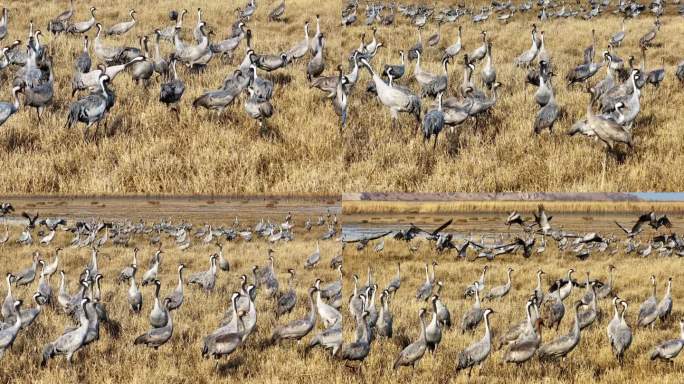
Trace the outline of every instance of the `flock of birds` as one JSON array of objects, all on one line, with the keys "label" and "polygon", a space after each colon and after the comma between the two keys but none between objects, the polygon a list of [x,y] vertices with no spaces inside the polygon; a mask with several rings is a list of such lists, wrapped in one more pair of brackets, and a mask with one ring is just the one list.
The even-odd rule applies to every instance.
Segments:
[{"label": "flock of birds", "polygon": [[[329,266],[338,272],[338,279],[326,282],[316,278],[307,289],[306,303],[298,303],[296,288],[297,269],[289,268],[287,289],[280,284],[273,250],[269,248],[267,264],[252,266],[250,275],[239,275],[239,289],[230,295],[230,307],[216,328],[202,340],[201,353],[205,358],[218,358],[239,353],[254,332],[259,314],[255,301],[259,299],[267,303],[261,310],[272,311],[277,319],[270,338],[262,343],[263,349],[290,340],[308,339],[305,349],[320,348],[329,351],[334,358],[348,362],[364,362],[373,347],[380,348],[382,339],[395,337],[392,303],[406,283],[399,263],[395,274],[383,288],[379,288],[370,265],[365,285],[353,274],[353,293],[345,300],[342,292],[344,281],[342,253],[332,257]],[[598,301],[610,299],[615,312],[606,327],[610,348],[621,365],[633,339],[633,328],[654,327],[656,322],[670,323],[673,316],[672,278],[668,279],[666,292],[660,300],[656,294],[657,280],[651,275],[650,294],[640,307],[637,321],[631,325],[627,322],[628,302],[619,296],[620,288],[611,264],[607,281],[590,279],[588,271],[583,282],[573,279],[574,268],[569,270],[566,277],[555,280],[546,291],[542,282],[543,269],[536,273],[536,283],[524,304],[524,319],[495,334],[489,320],[495,310],[482,307],[481,299],[495,303],[511,293],[513,268],[507,268],[507,282],[499,286],[488,287],[485,266],[479,279],[465,287],[463,295],[474,298],[474,304],[462,314],[460,325],[461,333],[473,334],[483,327],[483,336],[461,351],[455,364],[456,370],[471,370],[489,358],[495,349],[503,349],[503,361],[522,365],[536,356],[542,362],[566,357],[579,345],[582,331],[590,327],[598,327],[603,318]],[[114,243],[115,236],[104,241],[97,236],[87,245],[92,248],[91,262],[80,271],[78,292],[69,292],[65,271],[60,270],[59,247],[52,262],[44,261],[36,251],[31,265],[24,270],[6,274],[7,294],[2,306],[0,329],[0,356],[6,353],[18,336],[36,320],[47,304],[64,312],[74,325],[44,347],[41,364],[46,365],[52,357],[64,356],[70,366],[74,354],[99,338],[101,326],[116,340],[122,327],[107,308],[100,286],[104,270],[98,266],[99,248]],[[177,266],[177,286],[162,298],[159,270],[163,253],[161,248],[154,253],[146,268],[139,264],[139,249],[133,248],[132,263],[117,273],[116,281],[129,284],[126,297],[130,313],[141,314],[144,296],[138,284],[155,286],[154,303],[149,313],[150,329],[135,339],[134,344],[158,349],[174,337],[173,313],[182,307],[186,295],[185,284],[194,285],[208,294],[214,292],[218,273],[231,273],[231,265],[218,245],[218,251],[210,255],[208,270],[195,272],[185,279],[183,263]],[[421,308],[418,314],[418,337],[404,346],[393,362],[393,369],[416,365],[428,350],[435,354],[452,324],[452,314],[442,294],[444,283],[436,274],[437,262],[425,265],[425,279],[414,294],[418,303],[428,303],[429,310]],[[152,225],[125,223],[119,226],[94,221],[78,221],[69,227],[64,219],[41,219],[24,214],[31,230],[43,226],[52,231],[61,226],[76,233],[118,229],[154,242],[155,233],[175,241],[180,231],[190,232],[189,224],[156,223]],[[506,225],[520,225],[523,234],[537,234],[566,242],[606,250],[616,242],[597,235],[575,235],[552,228],[552,217],[540,207],[532,224],[515,211],[507,220]],[[397,240],[409,242],[417,238],[434,241],[439,251],[455,248],[452,235],[443,231],[449,226],[448,222],[433,231],[426,231],[413,225],[392,235]],[[684,323],[679,323],[681,335],[654,345],[649,355],[650,359],[673,360],[684,347]],[[639,217],[633,227],[625,230],[630,241],[640,235],[650,225],[656,233],[661,227],[672,227],[667,218],[651,212]],[[490,246],[467,240],[463,249],[487,249],[493,254],[513,253],[519,248],[529,257],[527,241],[521,238],[513,244]],[[567,311],[573,314],[573,325],[569,333],[549,340],[542,340],[542,328],[558,328]],[[245,242],[252,239],[241,234],[248,232],[273,243],[273,229],[243,227],[237,220],[231,227]],[[21,300],[13,295],[17,287],[35,288],[33,308],[23,309]],[[352,318],[356,328],[352,341],[343,338],[343,312]],[[304,262],[302,268],[315,271],[321,260],[319,245]],[[681,247],[680,240],[673,234],[666,235],[668,240],[655,240],[663,235],[655,234],[649,244],[661,241],[663,247]],[[304,305],[309,309],[304,317],[288,321],[280,320],[298,305]],[[206,240],[216,229],[206,226],[196,229],[192,237]],[[564,301],[581,287],[583,294],[567,310]],[[59,270],[60,277],[59,291],[54,295],[49,278]],[[13,213],[11,204],[1,204],[3,217]],[[289,214],[280,226],[292,229],[294,222]],[[230,230],[223,226],[219,236],[229,237]],[[371,238],[350,241],[367,245]],[[332,223],[334,218],[321,219],[318,224]],[[395,305],[407,305],[400,300]],[[350,242],[342,236],[339,241]]]},{"label": "flock of birds", "polygon": [[[447,127],[453,129],[466,121],[486,116],[497,103],[497,71],[492,55],[493,43],[487,31],[481,31],[481,44],[467,54],[461,38],[462,22],[458,27],[457,39],[443,49],[439,48],[441,25],[470,17],[475,24],[494,14],[507,23],[513,17],[533,10],[533,3],[493,2],[479,11],[459,5],[441,9],[416,5],[368,3],[365,10],[365,25],[372,27],[372,41],[366,41],[365,32],[347,59],[337,59],[336,74],[326,75],[326,34],[322,31],[321,18],[316,15],[316,33],[310,37],[308,20],[304,26],[304,38],[282,52],[258,53],[252,48],[250,23],[257,15],[257,1],[249,0],[245,6],[237,9],[228,36],[216,41],[199,8],[190,40],[184,39],[186,10],[170,12],[171,25],[155,27],[152,39],[146,35],[139,36],[140,47],[118,45],[104,39],[127,34],[137,26],[136,11],[131,8],[128,20],[104,27],[94,6],[89,9],[90,19],[76,22],[73,0],[70,8],[49,21],[48,30],[56,36],[51,43],[72,36],[83,36],[83,48],[73,63],[72,95],[82,92],[89,93],[70,105],[66,126],[83,123],[85,139],[90,127],[100,125],[117,101],[112,82],[122,72],[127,71],[135,82],[147,86],[155,77],[159,79],[159,100],[177,113],[185,90],[185,81],[178,75],[177,64],[187,66],[189,75],[200,72],[216,57],[232,59],[245,39],[244,57],[218,88],[204,93],[192,102],[192,106],[222,111],[246,93],[243,110],[262,127],[273,112],[274,81],[260,74],[282,70],[304,60],[309,86],[320,89],[331,102],[343,129],[349,118],[349,98],[365,67],[372,78],[367,88],[389,111],[395,127],[400,114],[412,114],[426,141],[433,138],[435,147],[439,133]],[[661,24],[660,17],[665,6],[660,0],[655,0],[647,7],[635,1],[622,0],[613,7],[610,0],[590,1],[588,10],[580,3],[574,6],[552,1],[540,0],[537,5],[541,24],[552,18],[579,17],[595,21],[605,14],[617,14],[623,17],[622,29],[610,36],[607,50],[600,52],[595,34],[579,62],[566,76],[569,85],[585,84],[605,66],[606,74],[602,80],[586,87],[591,95],[586,115],[569,128],[569,135],[580,134],[599,139],[612,154],[620,143],[634,147],[632,129],[641,109],[640,98],[642,86],[651,84],[657,87],[665,78],[665,67],[651,68],[646,67],[646,51],[655,44]],[[18,40],[3,48],[0,70],[12,66],[16,68],[13,78],[13,101],[0,103],[0,126],[20,109],[19,93],[24,95],[24,107],[36,108],[38,119],[54,101],[54,82],[52,49],[41,41],[42,34],[31,22],[25,46]],[[531,32],[531,48],[511,60],[516,66],[529,70],[523,81],[537,87],[534,97],[540,108],[532,124],[534,133],[552,130],[563,110],[555,96],[553,81],[555,75],[552,51],[542,32],[533,24]],[[375,71],[372,60],[386,43],[380,40],[378,25],[389,34],[396,23],[395,14],[400,14],[417,29],[417,43],[399,52],[401,63],[386,64],[381,71]],[[638,40],[643,58],[639,69],[634,66],[633,57],[625,61],[617,55],[627,33],[624,21],[650,12],[656,17],[653,27]],[[358,0],[349,0],[342,8],[342,27],[356,25],[360,6]],[[443,71],[434,74],[420,67],[428,49],[439,50]],[[463,78],[456,96],[447,96],[451,90],[449,64],[456,60],[463,64]],[[268,13],[267,21],[288,23],[284,1]],[[397,82],[410,71],[405,59],[416,61],[410,78],[420,86],[420,93]],[[4,9],[0,25],[0,40],[8,35],[9,11]],[[422,30],[432,22],[437,24],[437,32],[423,42]],[[677,77],[684,81],[684,62],[675,69]],[[480,89],[473,77],[480,62]],[[173,47],[168,55],[161,54],[162,46],[167,43]],[[424,112],[422,107],[425,99],[436,101]],[[90,51],[91,40],[93,53],[100,64],[94,65]],[[346,61],[350,64],[347,72],[341,64]],[[599,113],[593,112],[596,104],[601,108]],[[94,38],[87,34],[94,30]]]},{"label": "flock of birds", "polygon": [[[21,271],[6,274],[7,293],[2,304],[0,327],[0,358],[11,347],[17,336],[37,319],[46,306],[64,312],[76,325],[67,327],[63,334],[44,346],[41,365],[45,365],[56,356],[64,356],[70,366],[74,353],[99,339],[101,325],[115,339],[119,337],[122,325],[112,317],[102,297],[101,286],[104,269],[98,266],[99,250],[107,246],[127,246],[132,237],[160,247],[154,253],[142,275],[137,272],[144,267],[139,261],[139,248],[133,248],[132,263],[123,268],[116,277],[118,283],[128,283],[127,302],[131,313],[139,314],[143,307],[143,295],[139,284],[155,286],[154,305],[149,314],[150,330],[135,339],[134,344],[142,344],[156,349],[168,341],[173,333],[173,311],[178,310],[184,302],[186,283],[209,293],[215,290],[218,270],[225,274],[232,270],[230,261],[223,253],[222,241],[264,241],[271,245],[292,240],[295,226],[292,214],[288,213],[281,225],[262,220],[252,227],[241,224],[236,217],[231,226],[214,227],[207,225],[194,229],[190,223],[184,222],[174,224],[168,221],[150,224],[125,222],[119,223],[102,222],[95,219],[77,221],[70,225],[62,218],[39,218],[23,212],[22,216],[28,223],[25,231],[50,230],[50,241],[40,243],[47,246],[55,237],[54,230],[74,232],[76,239],[70,243],[73,248],[88,247],[92,249],[91,261],[78,276],[79,288],[76,292],[69,292],[66,272],[61,267],[59,247],[55,248],[53,261],[42,259],[38,251],[34,252],[31,265]],[[278,314],[283,315],[293,310],[297,299],[293,289],[295,271],[290,269],[289,290],[280,289],[274,262],[274,250],[268,249],[268,265],[253,267],[254,284],[248,284],[247,276],[241,275],[241,291],[232,295],[233,312],[227,312],[219,327],[205,338],[202,351],[203,357],[228,355],[242,344],[254,329],[256,322],[256,308],[254,302],[257,290],[267,297],[278,295]],[[161,282],[159,273],[162,262],[162,241],[179,244],[179,237],[194,238],[206,245],[216,245],[218,251],[209,255],[209,268],[184,277],[185,266],[181,264],[177,266],[178,284],[166,297],[160,297]],[[303,230],[310,231],[315,227],[337,228],[337,217],[329,211],[326,216],[320,216],[317,221],[306,219]],[[14,296],[13,288],[30,287],[38,282],[32,298],[36,307],[22,308],[23,300]],[[317,241],[316,248],[304,261],[303,268],[313,269],[321,260],[321,252]],[[0,210],[4,219],[15,211],[11,203],[1,203]],[[49,278],[58,272],[60,277],[59,289],[54,291]],[[331,240],[335,234],[326,233],[320,240]],[[6,234],[0,247],[9,241]],[[123,236],[127,237],[126,242],[116,241]],[[28,244],[18,238],[17,243]],[[341,254],[335,257],[341,261]]]}]

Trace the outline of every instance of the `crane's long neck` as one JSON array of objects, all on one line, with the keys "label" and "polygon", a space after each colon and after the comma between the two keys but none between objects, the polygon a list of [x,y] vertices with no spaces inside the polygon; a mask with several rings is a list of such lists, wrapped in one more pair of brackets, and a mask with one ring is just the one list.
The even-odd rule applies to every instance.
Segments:
[{"label": "crane's long neck", "polygon": [[536,290],[540,292],[542,291],[541,277],[541,273],[538,273],[537,276],[537,286]]},{"label": "crane's long neck", "polygon": [[425,341],[426,339],[426,325],[424,320],[424,316],[421,314],[419,317],[420,321],[421,331],[419,338],[420,340]]},{"label": "crane's long neck", "polygon": [[15,111],[19,109],[20,104],[18,95],[19,91],[19,89],[14,89],[13,92],[13,96],[14,100],[13,103],[13,107]]},{"label": "crane's long neck", "polygon": [[[312,323],[315,321],[316,317],[316,307],[314,303],[313,294],[313,293],[309,295],[310,312],[308,317],[310,322]],[[317,296],[317,300],[320,304],[320,291],[316,290]]]},{"label": "crane's long neck", "polygon": [[683,340],[684,340],[684,322],[680,322],[680,339]]},{"label": "crane's long neck", "polygon": [[489,317],[487,314],[485,317],[484,315],[485,331],[485,335],[484,337],[487,343],[490,343],[491,341],[491,331],[489,321]]},{"label": "crane's long neck", "polygon": [[507,276],[507,285],[509,285],[509,287],[512,283],[511,278],[511,272],[509,269]]},{"label": "crane's long neck", "polygon": [[480,308],[481,304],[479,294],[478,287],[476,287],[475,290],[475,308]]}]

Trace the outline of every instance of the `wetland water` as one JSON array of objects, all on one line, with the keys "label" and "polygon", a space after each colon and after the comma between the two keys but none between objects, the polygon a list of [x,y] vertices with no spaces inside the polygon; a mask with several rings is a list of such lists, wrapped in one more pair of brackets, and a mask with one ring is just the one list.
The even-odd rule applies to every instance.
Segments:
[{"label": "wetland water", "polygon": [[291,212],[297,226],[303,226],[307,217],[315,220],[321,215],[325,217],[328,214],[340,216],[340,202],[333,197],[319,197],[307,199],[232,197],[105,197],[80,198],[62,197],[8,197],[0,199],[0,201],[11,203],[16,210],[7,221],[8,224],[21,224],[25,221],[20,215],[23,210],[31,214],[37,213],[42,217],[63,217],[67,219],[77,219],[94,217],[104,220],[119,220],[123,219],[136,220],[157,220],[161,219],[195,221],[223,224],[232,222],[235,217],[248,224],[252,224],[262,219],[278,223],[282,221],[287,214]]}]

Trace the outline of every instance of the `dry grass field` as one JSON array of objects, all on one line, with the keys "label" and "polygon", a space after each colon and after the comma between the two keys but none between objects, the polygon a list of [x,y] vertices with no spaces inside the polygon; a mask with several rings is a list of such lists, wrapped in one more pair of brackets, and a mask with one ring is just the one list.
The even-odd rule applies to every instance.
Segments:
[{"label": "dry grass field", "polygon": [[[308,58],[267,76],[277,81],[273,102],[276,112],[269,122],[269,135],[260,135],[255,122],[245,114],[242,101],[235,102],[222,116],[190,108],[192,100],[205,90],[218,88],[223,78],[234,70],[245,51],[241,45],[232,64],[213,59],[205,73],[198,76],[179,70],[187,88],[181,104],[180,123],[158,102],[159,82],[155,80],[147,89],[135,86],[127,74],[118,77],[113,85],[117,98],[106,134],[93,143],[82,143],[80,129],[65,129],[73,61],[82,44],[80,37],[44,36],[55,61],[56,99],[39,125],[35,112],[23,109],[0,129],[0,193],[112,194],[117,193],[338,193],[344,191],[465,191],[552,190],[556,191],[679,190],[683,185],[677,172],[684,164],[682,123],[674,106],[682,104],[681,86],[672,74],[684,51],[682,39],[670,39],[682,33],[680,20],[669,7],[656,42],[660,45],[649,50],[648,68],[656,68],[664,57],[667,75],[660,89],[646,88],[641,96],[642,108],[635,129],[636,151],[621,164],[609,159],[605,180],[601,182],[602,144],[583,138],[565,136],[564,131],[585,113],[588,97],[579,86],[567,91],[562,78],[569,69],[580,62],[581,52],[590,43],[591,29],[596,28],[598,52],[605,48],[608,37],[620,28],[620,18],[611,14],[592,21],[569,19],[554,20],[541,24],[557,72],[556,97],[565,112],[552,135],[530,136],[536,108],[532,89],[522,90],[525,72],[512,66],[513,58],[528,48],[532,13],[516,15],[510,23],[503,25],[493,17],[479,26],[464,18],[457,23],[463,26],[464,53],[480,46],[479,32],[488,30],[499,81],[503,83],[499,103],[477,129],[468,121],[453,135],[442,135],[436,151],[424,148],[420,137],[412,133],[413,121],[403,115],[400,133],[391,131],[388,111],[364,91],[369,75],[365,70],[350,97],[349,127],[339,136],[337,117],[320,91],[308,87],[304,71]],[[258,53],[279,53],[303,39],[303,22],[320,13],[323,32],[327,34],[327,75],[357,47],[362,33],[370,34],[370,29],[360,24],[344,29],[339,26],[341,3],[318,0],[287,0],[287,23],[266,23],[266,15],[279,1],[259,1],[256,15],[248,24],[254,33],[253,46]],[[190,9],[183,32],[187,39],[195,22],[194,10],[201,5],[209,27],[222,39],[234,18],[232,10],[244,2],[152,0],[143,4],[129,0],[112,3],[96,0],[90,2],[78,1],[74,20],[86,20],[89,5],[98,7],[98,20],[107,26],[127,18],[128,8],[137,9],[139,24],[124,37],[107,39],[107,45],[137,45],[136,35],[151,34],[154,28],[170,25],[167,14],[170,9]],[[68,6],[66,1],[46,2],[33,0],[5,2],[11,16],[7,40],[25,39],[30,18],[40,28]],[[416,41],[415,29],[401,16],[393,27],[378,27],[378,39],[385,45],[373,62],[375,68],[398,61],[397,50],[410,48]],[[627,38],[617,54],[626,60],[629,55],[639,56],[637,41],[652,25],[653,17],[644,15],[627,23]],[[442,48],[454,41],[457,24],[444,24],[439,48],[426,48],[423,67],[437,72]],[[0,100],[9,100],[14,67],[3,70]],[[462,76],[462,66],[454,63],[450,70],[450,93],[454,95]],[[423,31],[424,40],[437,29],[433,21]],[[400,82],[417,90],[415,82],[404,78]],[[166,43],[161,52],[169,54],[171,47]]]},{"label": "dry grass field", "polygon": [[[122,333],[118,339],[112,339],[102,327],[99,341],[75,356],[73,368],[68,369],[63,358],[52,359],[46,369],[38,368],[44,344],[55,339],[70,322],[59,307],[47,308],[27,331],[21,331],[11,350],[5,353],[0,371],[0,382],[8,383],[33,382],[124,382],[137,383],[238,381],[262,382],[270,378],[286,380],[290,373],[286,367],[297,367],[297,377],[304,378],[312,372],[294,349],[288,346],[261,351],[261,344],[269,337],[276,322],[271,302],[264,299],[257,303],[259,312],[256,332],[251,336],[246,348],[229,360],[224,359],[217,374],[214,361],[204,361],[201,356],[202,338],[216,328],[225,310],[230,307],[229,295],[239,287],[241,273],[251,276],[251,266],[268,264],[267,251],[271,246],[275,250],[276,266],[282,289],[287,287],[287,268],[295,268],[298,273],[298,304],[293,313],[281,322],[299,317],[306,312],[306,289],[319,277],[330,280],[336,277],[336,272],[323,265],[311,272],[303,270],[304,259],[315,250],[315,240],[321,236],[324,227],[316,227],[310,234],[302,231],[293,242],[271,245],[264,241],[225,243],[224,254],[231,263],[231,272],[218,271],[216,289],[210,295],[192,286],[186,286],[183,306],[173,313],[174,331],[171,340],[157,351],[133,344],[133,340],[149,328],[148,316],[153,304],[154,288],[142,286],[143,308],[139,316],[129,313],[126,295],[128,284],[117,285],[116,280],[120,270],[131,262],[133,245],[140,248],[139,266],[144,269],[155,250],[143,237],[135,238],[127,249],[109,246],[100,249],[99,268],[103,276],[103,300],[111,317],[121,323]],[[17,272],[30,264],[31,253],[37,249],[44,258],[52,260],[55,246],[64,246],[59,267],[66,272],[70,292],[76,292],[78,275],[91,258],[89,248],[73,249],[68,246],[69,234],[61,234],[50,247],[25,247],[9,243],[0,247],[3,277],[9,271]],[[162,295],[169,293],[177,284],[176,268],[180,262],[186,265],[185,279],[192,273],[208,269],[208,256],[217,250],[213,245],[196,245],[184,252],[165,247],[159,277],[162,282]],[[327,263],[329,259],[340,252],[339,243],[323,240],[320,244],[323,262]],[[38,280],[29,287],[13,288],[13,295],[29,304]],[[55,295],[59,285],[59,274],[50,279]],[[21,232],[18,227],[10,227],[14,238]],[[7,290],[3,283],[3,298]],[[321,354],[317,359],[324,360]]]},{"label": "dry grass field", "polygon": [[[462,297],[464,287],[478,278],[483,262],[458,261],[452,254],[436,254],[427,243],[412,253],[404,242],[386,239],[385,250],[379,254],[372,250],[373,242],[360,253],[352,245],[344,250],[344,298],[352,293],[352,274],[358,274],[364,284],[366,270],[370,265],[375,282],[383,288],[395,274],[397,261],[402,265],[402,285],[390,306],[394,316],[394,339],[374,341],[369,355],[360,370],[349,368],[319,349],[305,357],[304,348],[312,336],[305,337],[301,343],[285,342],[278,346],[265,347],[274,325],[302,317],[306,314],[305,291],[317,276],[328,282],[337,279],[336,273],[327,267],[330,258],[339,252],[339,243],[321,242],[322,262],[311,271],[302,269],[303,260],[314,250],[314,240],[321,233],[299,234],[296,241],[275,245],[276,266],[281,284],[285,283],[285,270],[292,267],[298,271],[298,304],[292,314],[277,321],[272,313],[272,302],[257,297],[258,318],[256,330],[235,354],[221,360],[218,372],[214,370],[214,361],[204,361],[200,355],[201,339],[216,326],[228,304],[229,293],[238,288],[240,274],[248,273],[252,265],[265,265],[268,245],[262,241],[228,243],[223,250],[234,268],[228,273],[219,272],[215,291],[208,295],[190,287],[186,289],[186,301],[174,315],[174,336],[156,352],[132,344],[134,338],[148,329],[147,314],[151,308],[153,288],[144,288],[144,304],[141,316],[129,315],[125,299],[127,287],[112,281],[123,266],[130,262],[132,250],[107,246],[101,250],[100,269],[104,275],[103,298],[111,317],[121,322],[123,335],[115,340],[101,329],[101,339],[76,355],[73,368],[67,369],[63,358],[52,360],[46,369],[39,369],[38,361],[43,344],[54,339],[69,321],[60,311],[48,307],[29,330],[20,333],[14,346],[2,359],[0,382],[128,382],[132,383],[183,382],[293,382],[318,383],[324,381],[339,383],[467,382],[465,374],[457,374],[454,369],[459,351],[483,335],[482,325],[472,334],[462,335],[458,327],[461,317],[473,301]],[[613,383],[650,381],[656,375],[662,383],[679,383],[684,372],[681,357],[672,365],[651,363],[646,357],[654,343],[677,336],[676,321],[683,316],[679,302],[684,294],[679,257],[639,259],[619,253],[613,256],[594,256],[583,262],[565,254],[559,254],[552,244],[544,255],[524,260],[520,255],[503,257],[491,263],[487,288],[503,283],[506,266],[514,268],[512,292],[502,300],[486,304],[497,312],[491,318],[494,331],[499,332],[523,318],[523,303],[535,285],[533,276],[540,267],[546,272],[545,290],[554,279],[564,276],[568,268],[573,267],[581,278],[589,270],[594,278],[605,280],[608,263],[616,266],[616,292],[630,303],[628,322],[634,324],[639,305],[648,295],[648,276],[653,273],[658,279],[658,297],[663,295],[665,278],[673,276],[674,312],[670,324],[656,326],[654,330],[634,329],[634,341],[627,353],[625,365],[620,367],[612,355],[606,337],[606,318],[612,316],[608,302],[600,302],[605,318],[582,333],[580,344],[565,361],[541,365],[536,359],[520,368],[502,363],[502,352],[496,351],[479,370],[475,370],[471,382],[503,383],[546,382],[598,382]],[[391,370],[392,364],[403,344],[418,336],[418,310],[426,305],[415,300],[414,295],[424,278],[423,265],[433,260],[438,262],[436,277],[445,284],[442,299],[451,311],[454,327],[446,332],[434,356],[426,355],[414,369]],[[207,257],[215,248],[196,246],[184,253],[169,248],[162,262],[162,295],[176,284],[175,267],[181,261],[193,272],[206,269]],[[3,266],[0,272],[17,271],[25,267],[34,248],[7,244],[0,251]],[[62,267],[68,274],[72,292],[77,273],[89,261],[89,250],[65,248]],[[136,238],[132,244],[141,247],[141,264],[146,265],[154,249],[146,245],[146,240]],[[345,304],[342,308],[346,340],[353,338],[353,325]],[[12,290],[16,296],[28,299],[35,288],[35,282],[31,287]],[[558,334],[566,333],[571,325],[571,317],[566,315]],[[54,246],[65,246],[69,236],[61,234]],[[545,330],[543,337],[546,342],[556,336],[556,332]],[[575,290],[565,305],[579,298],[582,292]],[[51,258],[52,247],[40,249],[45,258]],[[13,235],[17,235],[20,228],[12,227]],[[52,279],[54,290],[58,282]]]}]

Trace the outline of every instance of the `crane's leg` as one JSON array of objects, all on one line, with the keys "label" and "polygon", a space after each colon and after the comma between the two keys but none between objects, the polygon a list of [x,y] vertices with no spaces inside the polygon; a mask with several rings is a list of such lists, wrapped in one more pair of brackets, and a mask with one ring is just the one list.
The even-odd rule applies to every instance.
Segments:
[{"label": "crane's leg", "polygon": [[604,186],[605,178],[606,166],[608,154],[608,153],[606,150],[602,164],[602,168],[601,179],[600,189],[603,190]]}]

